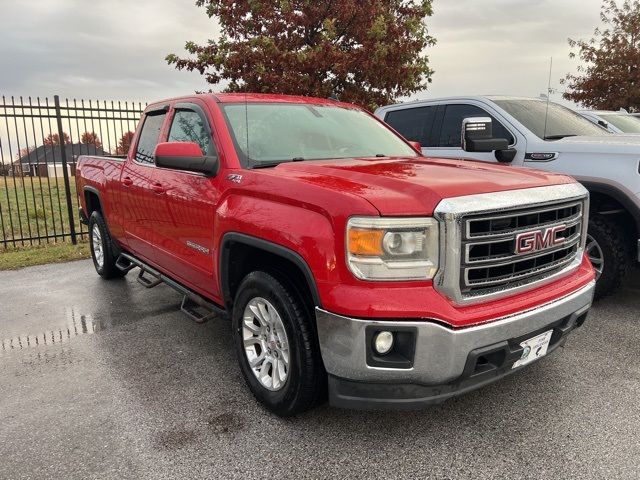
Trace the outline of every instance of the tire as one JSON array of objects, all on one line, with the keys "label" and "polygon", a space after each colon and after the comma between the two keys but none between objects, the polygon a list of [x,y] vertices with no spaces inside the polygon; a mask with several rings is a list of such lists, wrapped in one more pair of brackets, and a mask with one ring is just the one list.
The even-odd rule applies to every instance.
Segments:
[{"label": "tire", "polygon": [[119,278],[127,274],[118,268],[117,269],[116,263],[118,256],[115,252],[114,246],[104,219],[99,211],[94,211],[91,215],[89,221],[89,235],[91,254],[96,271],[102,278],[106,279]]},{"label": "tire", "polygon": [[613,221],[605,217],[595,215],[589,222],[587,241],[585,250],[596,270],[596,282],[595,298],[599,299],[609,295],[618,289],[627,273],[629,264],[628,259],[628,245],[626,236],[622,228]]},{"label": "tire", "polygon": [[301,297],[285,282],[263,271],[255,271],[245,277],[238,289],[233,308],[232,323],[235,350],[242,373],[249,388],[258,401],[271,411],[280,416],[291,416],[307,410],[324,400],[326,389],[326,376],[313,324]]}]

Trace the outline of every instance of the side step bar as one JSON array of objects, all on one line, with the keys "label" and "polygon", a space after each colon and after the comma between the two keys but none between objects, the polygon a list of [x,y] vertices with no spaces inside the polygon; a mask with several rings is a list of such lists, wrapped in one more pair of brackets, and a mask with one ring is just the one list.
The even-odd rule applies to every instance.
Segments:
[{"label": "side step bar", "polygon": [[121,253],[117,260],[116,265],[121,271],[127,272],[136,267],[141,268],[136,281],[148,288],[152,288],[163,282],[184,296],[181,305],[181,311],[198,323],[203,323],[215,317],[227,318],[227,314],[226,310],[212,303],[206,299],[141,261],[135,257],[126,253]]}]

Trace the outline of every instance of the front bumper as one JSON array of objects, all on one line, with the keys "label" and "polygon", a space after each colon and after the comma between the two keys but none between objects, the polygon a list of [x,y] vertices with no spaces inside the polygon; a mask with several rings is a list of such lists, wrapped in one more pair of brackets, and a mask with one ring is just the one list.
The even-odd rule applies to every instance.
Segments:
[{"label": "front bumper", "polygon": [[[492,382],[522,368],[512,369],[512,364],[522,356],[521,342],[545,331],[553,330],[548,353],[563,344],[569,332],[584,322],[592,301],[595,282],[591,282],[570,295],[533,309],[473,327],[454,330],[435,320],[419,321],[385,321],[356,319],[334,314],[317,308],[316,315],[319,340],[324,363],[329,376],[329,397],[332,405],[353,408],[414,408],[443,401],[449,398]],[[409,332],[414,344],[409,350],[412,357],[405,368],[390,368],[372,360],[371,331],[384,329]]]}]

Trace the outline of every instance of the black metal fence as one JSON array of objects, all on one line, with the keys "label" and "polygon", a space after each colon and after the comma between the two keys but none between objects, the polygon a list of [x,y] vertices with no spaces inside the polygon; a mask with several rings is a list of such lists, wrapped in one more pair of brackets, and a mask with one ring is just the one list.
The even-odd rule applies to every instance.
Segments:
[{"label": "black metal fence", "polygon": [[146,104],[129,102],[67,99],[62,102],[56,94],[52,101],[47,98],[15,97],[1,97],[0,108],[0,249],[11,247],[41,244],[69,239],[74,243],[86,234],[86,229],[77,220],[77,197],[75,193],[75,168],[78,155],[119,155],[126,154],[138,121]]}]

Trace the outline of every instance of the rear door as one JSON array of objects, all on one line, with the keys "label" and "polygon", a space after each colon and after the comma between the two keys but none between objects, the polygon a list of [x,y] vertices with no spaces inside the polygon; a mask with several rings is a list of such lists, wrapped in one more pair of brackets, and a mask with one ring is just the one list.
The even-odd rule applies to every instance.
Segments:
[{"label": "rear door", "polygon": [[[218,295],[214,274],[214,228],[216,208],[220,194],[219,177],[208,177],[203,174],[156,167],[153,175],[154,201],[153,223],[154,234],[157,239],[157,263],[180,281],[198,292],[212,296]],[[204,103],[195,99],[190,103],[176,103],[172,108],[168,125],[167,141],[186,141],[198,143],[204,155],[218,155],[207,107]]]},{"label": "rear door", "polygon": [[121,203],[124,232],[128,248],[135,254],[141,256],[150,261],[154,260],[155,245],[158,239],[155,233],[153,221],[155,205],[155,194],[152,189],[154,169],[155,170],[153,154],[156,145],[161,140],[166,121],[169,105],[146,111],[142,122],[135,149],[125,163],[120,179],[121,185]]}]

